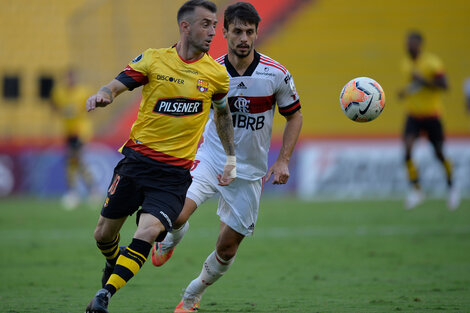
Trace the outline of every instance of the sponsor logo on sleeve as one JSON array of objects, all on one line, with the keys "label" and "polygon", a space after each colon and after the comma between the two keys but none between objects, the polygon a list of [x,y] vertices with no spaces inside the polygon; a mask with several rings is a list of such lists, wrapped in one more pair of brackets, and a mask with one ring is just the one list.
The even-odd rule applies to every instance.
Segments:
[{"label": "sponsor logo on sleeve", "polygon": [[291,91],[295,94],[297,94],[294,82],[291,78],[290,83],[290,87]]},{"label": "sponsor logo on sleeve", "polygon": [[287,85],[291,79],[292,76],[289,74],[284,78],[284,81]]},{"label": "sponsor logo on sleeve", "polygon": [[144,54],[141,54],[135,58],[130,62],[135,63],[136,63],[140,61],[142,59],[143,55]]},{"label": "sponsor logo on sleeve", "polygon": [[[289,86],[291,90],[294,94],[297,94],[294,82],[291,75],[289,74],[284,78],[284,82],[289,85]],[[294,99],[295,101],[295,96]]]}]

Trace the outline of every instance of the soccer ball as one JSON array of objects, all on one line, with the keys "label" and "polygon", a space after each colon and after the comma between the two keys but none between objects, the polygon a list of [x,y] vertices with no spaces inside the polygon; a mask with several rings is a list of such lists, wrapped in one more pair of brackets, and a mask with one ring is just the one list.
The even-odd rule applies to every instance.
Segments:
[{"label": "soccer ball", "polygon": [[342,90],[340,96],[340,104],[341,108],[347,117],[352,120],[358,122],[366,122],[371,121],[378,117],[383,110],[385,105],[385,95],[381,86],[373,79],[366,77],[359,77],[353,79],[346,84]]}]

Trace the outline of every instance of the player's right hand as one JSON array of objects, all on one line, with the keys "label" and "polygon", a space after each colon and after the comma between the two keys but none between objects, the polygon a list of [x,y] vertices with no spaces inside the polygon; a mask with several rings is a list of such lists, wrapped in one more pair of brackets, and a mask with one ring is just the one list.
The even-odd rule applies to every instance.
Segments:
[{"label": "player's right hand", "polygon": [[218,174],[217,177],[220,186],[226,186],[230,184],[236,177],[236,167],[235,165],[227,164],[224,167],[223,174]]},{"label": "player's right hand", "polygon": [[87,99],[86,106],[87,113],[95,109],[97,108],[95,107],[103,107],[111,103],[111,100],[98,94],[95,94]]}]

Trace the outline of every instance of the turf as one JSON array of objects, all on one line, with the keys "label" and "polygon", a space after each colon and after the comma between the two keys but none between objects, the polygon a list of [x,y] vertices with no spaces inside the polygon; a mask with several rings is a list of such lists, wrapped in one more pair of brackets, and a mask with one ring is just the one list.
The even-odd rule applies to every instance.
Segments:
[{"label": "turf", "polygon": [[[470,312],[470,200],[465,200],[458,211],[449,213],[443,200],[430,200],[420,207],[410,211],[402,210],[402,201],[304,202],[291,198],[265,198],[262,202],[259,220],[254,237],[245,239],[234,264],[224,277],[208,289],[201,304],[200,312],[459,312]],[[47,312],[84,312],[85,306],[100,286],[101,271],[104,262],[95,245],[92,234],[99,212],[86,204],[73,211],[64,211],[56,200],[19,199],[10,198],[0,200],[0,312],[8,313]],[[169,263],[157,269],[148,262],[133,280],[114,296],[109,307],[111,313],[146,312],[171,312],[180,299],[181,290],[198,274],[207,255],[214,249],[218,228],[218,221],[215,211],[216,202],[207,202],[192,216],[190,229]],[[128,244],[136,227],[132,216],[122,231],[122,244]]]}]

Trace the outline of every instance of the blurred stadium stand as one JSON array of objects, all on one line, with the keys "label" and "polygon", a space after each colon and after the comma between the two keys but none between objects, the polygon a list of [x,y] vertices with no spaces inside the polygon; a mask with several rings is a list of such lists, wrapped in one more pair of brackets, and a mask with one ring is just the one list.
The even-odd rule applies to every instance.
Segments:
[{"label": "blurred stadium stand", "polygon": [[[450,91],[445,94],[445,120],[447,133],[452,136],[470,136],[470,117],[465,111],[462,84],[464,78],[470,75],[470,40],[468,40],[470,31],[470,2],[465,0],[433,1],[424,0],[396,1],[387,0],[383,1],[361,0],[357,1],[337,0],[317,0],[303,6],[275,35],[268,38],[260,48],[265,53],[282,62],[292,72],[303,105],[302,109],[305,119],[303,135],[318,137],[370,136],[374,137],[389,136],[399,136],[404,119],[403,104],[397,101],[396,93],[403,82],[400,70],[401,61],[405,54],[405,35],[411,29],[417,29],[423,32],[425,39],[425,49],[435,53],[441,57],[446,67],[450,83]],[[378,81],[384,89],[387,97],[387,103],[383,114],[374,123],[364,124],[351,123],[345,120],[339,106],[338,98],[342,87],[351,79],[360,76],[369,76]],[[280,133],[282,124],[277,123],[276,133]]]},{"label": "blurred stadium stand", "polygon": [[[178,33],[175,17],[175,12],[184,1],[156,1],[150,0],[128,1],[121,0],[97,1],[82,0],[72,1],[50,0],[23,0],[19,1],[1,1],[0,17],[4,26],[0,35],[2,44],[0,66],[3,81],[5,76],[19,77],[19,96],[15,99],[0,98],[0,138],[3,143],[42,143],[60,136],[60,123],[51,111],[46,99],[41,99],[39,95],[39,78],[43,76],[52,77],[56,82],[70,65],[77,68],[80,74],[80,81],[85,82],[96,90],[120,72],[128,62],[148,47],[168,46],[175,43]],[[114,115],[119,113],[137,95],[124,95],[119,104],[111,106],[106,113],[100,112],[93,115],[99,134],[112,127],[109,123]]]},{"label": "blurred stadium stand", "polygon": [[[404,113],[403,105],[397,101],[396,93],[402,82],[399,65],[405,54],[404,36],[410,28],[424,32],[426,49],[434,52],[442,58],[447,69],[451,88],[445,95],[446,110],[444,120],[449,137],[470,138],[470,119],[465,110],[462,83],[470,74],[470,2],[466,0],[439,1],[435,0],[386,1],[308,0],[277,1],[253,0],[261,15],[260,35],[257,49],[285,65],[293,75],[301,99],[304,122],[302,140],[358,138],[396,138],[400,136]],[[26,0],[10,1],[0,0],[1,33],[0,64],[2,91],[0,99],[0,151],[13,151],[11,147],[46,146],[60,143],[61,125],[44,97],[51,79],[55,83],[69,66],[75,66],[81,75],[80,80],[96,90],[121,71],[128,62],[148,47],[172,46],[178,36],[175,14],[184,0],[167,1],[147,0],[132,1],[120,0]],[[346,119],[339,107],[338,96],[345,83],[357,76],[368,76],[377,80],[385,90],[387,102],[384,112],[376,121],[366,124],[353,123]],[[94,112],[95,139],[109,144],[114,147],[125,140],[136,109],[139,91],[122,95],[107,109]],[[210,54],[217,56],[224,52],[225,43],[220,32]],[[279,139],[284,126],[283,118],[277,114],[273,137]],[[219,14],[232,1],[218,0]],[[219,22],[219,31],[222,24],[221,16]]]}]

